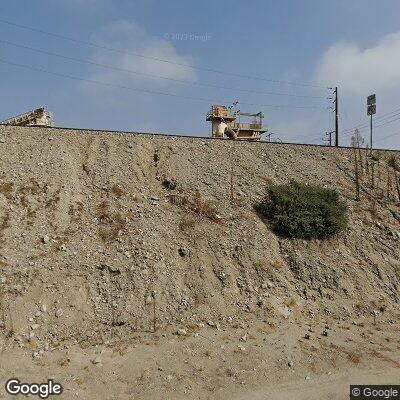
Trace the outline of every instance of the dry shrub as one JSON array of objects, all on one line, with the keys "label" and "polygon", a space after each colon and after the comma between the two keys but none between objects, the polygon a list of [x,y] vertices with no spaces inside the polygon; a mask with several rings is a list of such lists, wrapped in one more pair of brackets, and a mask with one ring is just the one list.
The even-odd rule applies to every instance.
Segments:
[{"label": "dry shrub", "polygon": [[221,222],[221,218],[218,214],[215,202],[207,200],[202,199],[201,194],[197,191],[194,196],[190,200],[186,195],[176,194],[172,194],[168,197],[171,203],[178,206],[183,209],[187,211],[191,211],[195,212],[198,216],[204,217],[214,222]]},{"label": "dry shrub", "polygon": [[378,210],[377,207],[377,202],[375,198],[371,196],[370,199],[368,210],[370,214],[373,219],[373,220],[377,220],[379,216]]},{"label": "dry shrub", "polygon": [[54,209],[59,202],[60,200],[60,189],[58,189],[46,202],[46,207],[48,208],[52,208]]},{"label": "dry shrub", "polygon": [[109,209],[110,207],[108,202],[106,201],[104,201],[98,205],[96,210],[96,214],[99,220],[102,221],[106,221],[109,216]]},{"label": "dry shrub", "polygon": [[279,271],[283,270],[285,268],[285,264],[282,260],[278,259],[271,262],[271,266],[276,270]]},{"label": "dry shrub", "polygon": [[39,184],[35,179],[31,178],[28,185],[22,187],[17,191],[22,194],[24,195],[27,194],[38,195],[41,191]]},{"label": "dry shrub", "polygon": [[126,227],[126,219],[119,213],[114,213],[110,212],[110,208],[108,202],[104,201],[97,206],[97,215],[100,222],[99,235],[105,243],[110,243],[116,240],[122,230],[123,231]]},{"label": "dry shrub", "polygon": [[118,198],[121,198],[125,193],[125,192],[119,184],[114,184],[111,189],[112,193]]},{"label": "dry shrub", "polygon": [[10,218],[10,214],[7,212],[0,221],[0,244],[4,242],[3,235],[4,235],[4,231],[11,225],[9,224]]},{"label": "dry shrub", "polygon": [[371,303],[372,306],[377,310],[378,310],[383,313],[384,312],[387,310],[388,304],[387,300],[383,299],[378,299],[380,300],[373,300]]},{"label": "dry shrub", "polygon": [[400,164],[397,159],[393,154],[392,156],[390,156],[387,162],[387,165],[392,168],[396,171],[400,172]]},{"label": "dry shrub", "polygon": [[13,184],[12,182],[3,182],[1,183],[0,184],[0,193],[2,193],[7,199],[11,199],[12,198]]},{"label": "dry shrub", "polygon": [[215,222],[216,222],[220,221],[220,217],[218,214],[215,203],[211,201],[205,200],[203,200],[200,193],[198,192],[197,191],[193,199],[194,209],[194,210],[198,215],[203,216]]},{"label": "dry shrub", "polygon": [[186,232],[192,230],[196,224],[196,220],[194,218],[188,217],[183,217],[179,224],[180,231]]}]

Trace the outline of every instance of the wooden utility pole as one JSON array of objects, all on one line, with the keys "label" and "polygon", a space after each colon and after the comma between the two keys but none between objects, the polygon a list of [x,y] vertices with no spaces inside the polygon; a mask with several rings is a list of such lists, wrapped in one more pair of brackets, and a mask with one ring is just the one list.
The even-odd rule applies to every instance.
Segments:
[{"label": "wooden utility pole", "polygon": [[335,146],[338,147],[339,145],[339,130],[338,111],[338,87],[335,87],[334,94],[335,95],[334,99],[335,109],[334,108],[335,116]]}]

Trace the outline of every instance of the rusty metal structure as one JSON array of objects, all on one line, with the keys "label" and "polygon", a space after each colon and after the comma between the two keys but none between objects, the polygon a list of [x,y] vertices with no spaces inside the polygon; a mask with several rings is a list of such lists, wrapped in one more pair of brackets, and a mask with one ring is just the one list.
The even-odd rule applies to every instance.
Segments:
[{"label": "rusty metal structure", "polygon": [[[264,116],[262,112],[254,113],[243,112],[239,110],[233,111],[229,108],[223,105],[213,105],[208,113],[207,112],[206,120],[211,122],[211,133],[212,137],[225,137],[225,135],[235,140],[244,140],[257,141],[261,140],[262,134],[268,131],[267,127],[263,125],[263,120]],[[251,122],[245,120],[251,117]],[[223,125],[221,130],[221,122],[227,126]],[[225,126],[225,133],[224,135],[223,131]]]},{"label": "rusty metal structure", "polygon": [[54,122],[52,113],[46,110],[46,109],[42,107],[32,111],[16,116],[0,122],[0,124],[5,125],[28,126],[39,126],[52,127],[54,126]]}]

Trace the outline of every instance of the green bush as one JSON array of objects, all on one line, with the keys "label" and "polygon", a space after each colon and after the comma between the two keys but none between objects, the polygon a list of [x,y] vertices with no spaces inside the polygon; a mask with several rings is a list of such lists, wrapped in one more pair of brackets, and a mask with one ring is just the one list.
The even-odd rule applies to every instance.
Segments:
[{"label": "green bush", "polygon": [[340,200],[338,192],[318,186],[312,186],[293,181],[289,184],[281,185],[274,185],[269,188],[267,192],[267,196],[256,207],[257,211],[271,221],[272,227],[275,232],[288,237],[309,239],[314,238],[322,239],[334,235],[347,226],[347,207],[345,203]]}]

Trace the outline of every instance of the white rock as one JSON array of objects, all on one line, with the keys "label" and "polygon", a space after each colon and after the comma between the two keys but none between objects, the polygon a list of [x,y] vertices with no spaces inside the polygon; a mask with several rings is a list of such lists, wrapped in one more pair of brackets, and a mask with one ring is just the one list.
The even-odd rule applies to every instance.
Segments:
[{"label": "white rock", "polygon": [[47,244],[50,240],[50,239],[49,235],[44,235],[46,236],[43,236],[42,240],[44,244]]}]

